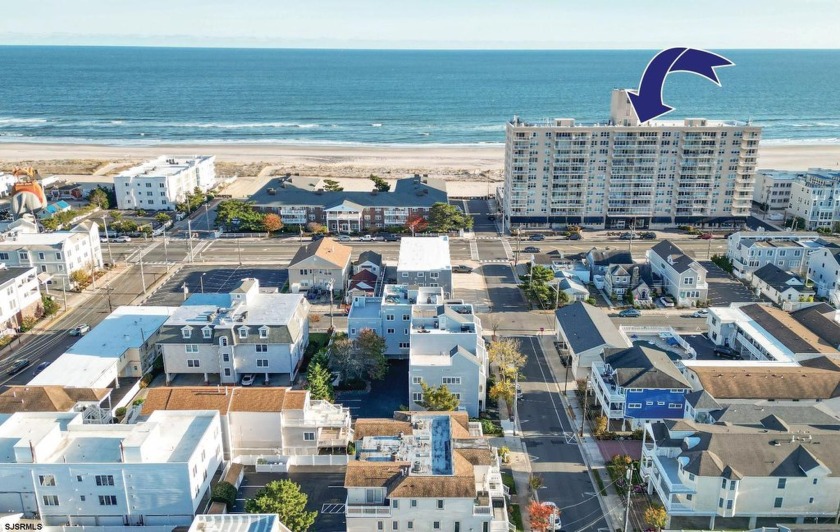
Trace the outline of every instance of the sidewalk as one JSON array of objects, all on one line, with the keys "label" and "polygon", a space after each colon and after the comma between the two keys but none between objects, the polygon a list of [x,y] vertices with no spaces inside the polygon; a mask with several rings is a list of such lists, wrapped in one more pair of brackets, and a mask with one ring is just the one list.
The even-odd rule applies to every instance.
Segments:
[{"label": "sidewalk", "polygon": [[[570,413],[571,421],[577,429],[577,439],[583,458],[592,478],[593,485],[610,530],[618,530],[623,528],[625,504],[615,490],[610,487],[610,478],[606,468],[606,461],[602,455],[595,439],[591,434],[588,426],[584,425],[583,436],[579,436],[581,423],[584,418],[577,396],[577,384],[569,373],[569,382],[565,384],[566,369],[562,364],[553,343],[554,336],[550,332],[540,336],[540,344],[554,380],[558,383],[560,395],[566,411]],[[595,475],[599,476],[605,487],[606,495],[600,495],[599,485],[595,479]],[[568,396],[562,393],[568,384]]]},{"label": "sidewalk", "polygon": [[[510,496],[510,503],[514,503],[519,505],[523,523],[523,528],[526,532],[530,532],[528,513],[528,506],[531,500],[530,493],[530,485],[531,467],[530,460],[525,443],[520,436],[507,435],[503,437],[491,438],[491,445],[496,447],[507,446],[510,450],[510,458],[509,463],[504,465],[509,466],[516,486],[516,494]],[[498,400],[499,415],[501,420],[509,420],[509,412],[504,399]],[[521,435],[521,427],[517,426],[516,433]]]}]

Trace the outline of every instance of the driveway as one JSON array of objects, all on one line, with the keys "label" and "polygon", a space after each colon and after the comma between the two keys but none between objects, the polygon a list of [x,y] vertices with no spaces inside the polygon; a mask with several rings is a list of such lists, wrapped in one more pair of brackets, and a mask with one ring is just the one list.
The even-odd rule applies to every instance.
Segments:
[{"label": "driveway", "polygon": [[702,266],[707,269],[708,296],[711,306],[729,306],[730,303],[737,302],[743,302],[760,301],[763,299],[755,297],[755,294],[739,281],[735,279],[711,261],[699,261]]},{"label": "driveway", "polygon": [[370,392],[358,391],[343,391],[337,393],[336,402],[349,408],[353,418],[385,418],[392,419],[395,411],[402,405],[408,406],[408,360],[390,360],[389,369],[384,379],[372,382]]}]

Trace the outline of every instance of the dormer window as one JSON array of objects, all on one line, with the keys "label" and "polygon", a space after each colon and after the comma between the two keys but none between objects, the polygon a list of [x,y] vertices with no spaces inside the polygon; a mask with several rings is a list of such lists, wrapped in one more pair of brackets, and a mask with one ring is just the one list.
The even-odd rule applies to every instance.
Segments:
[{"label": "dormer window", "polygon": [[184,327],[181,329],[182,335],[182,336],[185,340],[191,338],[192,327],[186,326],[188,327]]},{"label": "dormer window", "polygon": [[248,335],[248,328],[243,326],[238,329],[240,339],[246,339]]},{"label": "dormer window", "polygon": [[259,329],[259,335],[261,339],[265,339],[268,338],[269,332],[269,328],[266,326],[264,326]]},{"label": "dormer window", "polygon": [[212,328],[208,326],[205,326],[202,330],[203,338],[206,339],[211,339],[212,337]]}]

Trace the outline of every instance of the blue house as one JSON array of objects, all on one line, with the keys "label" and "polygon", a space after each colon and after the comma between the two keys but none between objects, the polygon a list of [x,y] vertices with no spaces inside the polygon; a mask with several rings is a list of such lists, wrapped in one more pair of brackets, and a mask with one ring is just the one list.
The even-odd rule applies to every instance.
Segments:
[{"label": "blue house", "polygon": [[592,363],[590,381],[603,415],[611,421],[621,420],[621,430],[626,430],[628,419],[632,429],[641,428],[645,421],[653,421],[665,419],[679,419],[684,417],[686,396],[691,390],[691,386],[666,353],[660,350],[641,346],[635,346],[621,350],[605,350],[601,361]]}]

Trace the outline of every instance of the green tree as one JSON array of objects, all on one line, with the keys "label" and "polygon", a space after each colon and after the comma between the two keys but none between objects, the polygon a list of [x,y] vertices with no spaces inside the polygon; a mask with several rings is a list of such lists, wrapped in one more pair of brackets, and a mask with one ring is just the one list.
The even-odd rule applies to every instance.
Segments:
[{"label": "green tree", "polygon": [[319,233],[326,232],[324,225],[314,221],[306,224],[306,230],[311,233]]},{"label": "green tree", "polygon": [[216,227],[232,227],[242,231],[261,231],[265,229],[263,222],[263,214],[257,211],[251,203],[240,200],[226,200],[219,203],[216,209],[216,216],[215,223]]},{"label": "green tree", "polygon": [[385,341],[373,331],[369,329],[364,329],[355,341],[351,340],[345,335],[337,335],[330,348],[330,369],[334,370],[339,372],[344,381],[355,381],[363,379],[376,380],[382,379],[387,371],[387,360],[384,355]]},{"label": "green tree", "polygon": [[442,202],[434,203],[430,209],[428,218],[430,230],[443,233],[457,230],[473,228],[473,218],[464,214],[454,206]]},{"label": "green tree", "polygon": [[279,215],[274,213],[269,213],[264,215],[262,221],[263,225],[267,232],[271,233],[279,231],[283,228],[284,225]]},{"label": "green tree", "polygon": [[384,378],[388,367],[386,358],[384,354],[386,346],[385,340],[372,330],[368,329],[361,332],[355,343],[358,354],[363,361],[365,374],[370,380],[379,380]]},{"label": "green tree", "polygon": [[435,411],[452,411],[456,410],[460,402],[456,395],[449,391],[448,387],[444,383],[437,387],[430,386],[421,380],[422,400],[418,404],[428,410]]},{"label": "green tree", "polygon": [[161,224],[165,224],[171,221],[171,217],[167,214],[162,212],[155,215],[155,221]]},{"label": "green tree", "polygon": [[543,308],[554,308],[556,295],[555,289],[548,284],[555,279],[554,273],[550,268],[543,266],[537,265],[532,267],[529,274],[519,277],[522,281],[521,286],[527,296],[530,300],[535,302]]},{"label": "green tree", "polygon": [[41,300],[42,298],[43,316],[51,316],[57,313],[60,307],[53,297],[42,293]]},{"label": "green tree", "polygon": [[91,190],[87,197],[89,204],[93,205],[102,209],[108,209],[110,205],[109,197],[107,193],[103,188],[98,187],[92,190]]},{"label": "green tree", "polygon": [[344,189],[339,182],[330,179],[326,179],[323,183],[324,183],[324,191],[343,191]]},{"label": "green tree", "polygon": [[657,504],[653,504],[644,511],[644,519],[646,523],[658,530],[660,530],[666,526],[668,516],[664,506]]},{"label": "green tree", "polygon": [[113,221],[114,222],[118,222],[122,220],[123,216],[123,215],[122,211],[116,210],[110,210],[109,213]]},{"label": "green tree", "polygon": [[224,481],[219,481],[213,488],[211,494],[211,501],[225,503],[229,511],[233,509],[235,505],[237,490],[231,483]]},{"label": "green tree", "polygon": [[380,177],[372,174],[368,178],[374,182],[375,189],[381,192],[386,192],[390,191],[391,185],[387,181]]},{"label": "green tree", "polygon": [[309,497],[302,492],[299,485],[290,480],[271,481],[257,492],[254,498],[246,500],[245,509],[247,513],[256,513],[277,514],[280,521],[293,532],[305,532],[313,525],[317,514],[316,511],[306,511],[305,507]]},{"label": "green tree", "polygon": [[309,365],[306,376],[307,382],[307,388],[310,392],[311,399],[316,400],[325,400],[330,402],[334,402],[334,393],[332,383],[332,376],[328,369],[319,362],[314,362]]},{"label": "green tree", "polygon": [[59,226],[59,222],[57,217],[51,215],[51,217],[40,220],[40,224],[48,231],[53,231],[57,230]]},{"label": "green tree", "polygon": [[526,361],[525,355],[521,353],[518,340],[511,338],[499,338],[491,343],[488,352],[489,361],[497,367],[500,378],[489,388],[490,397],[496,399],[502,398],[511,405],[515,397],[515,381]]}]

